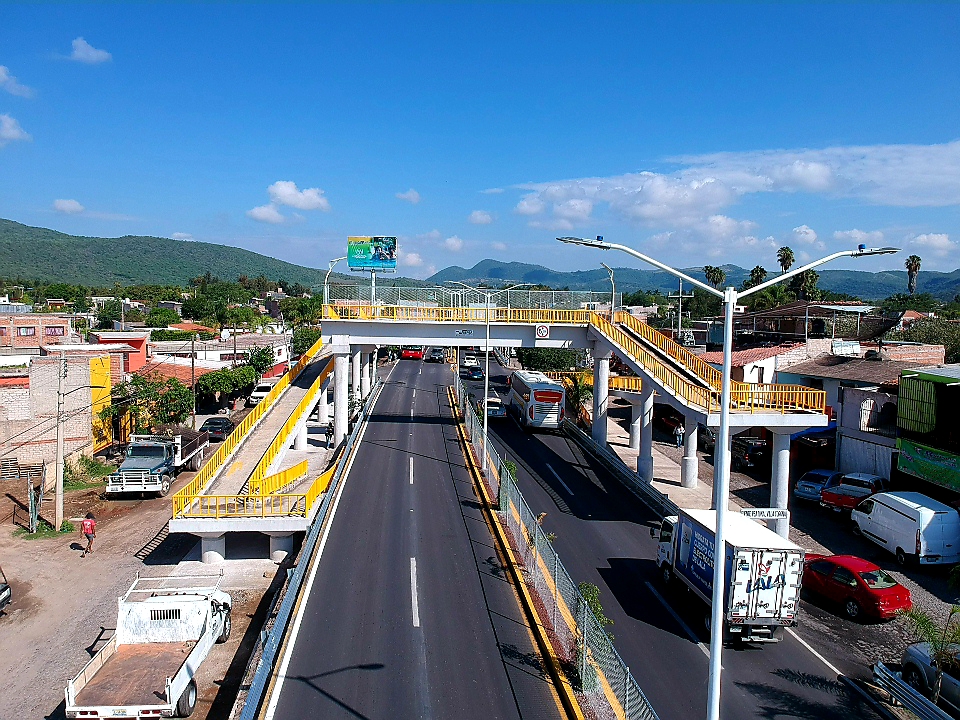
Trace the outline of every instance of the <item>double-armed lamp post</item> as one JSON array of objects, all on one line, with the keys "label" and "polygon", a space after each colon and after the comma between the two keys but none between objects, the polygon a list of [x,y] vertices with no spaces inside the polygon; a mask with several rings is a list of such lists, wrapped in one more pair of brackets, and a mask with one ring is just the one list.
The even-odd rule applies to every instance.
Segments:
[{"label": "double-armed lamp post", "polygon": [[642,260],[722,299],[724,306],[724,325],[720,425],[715,447],[715,462],[719,472],[715,474],[716,521],[710,631],[710,651],[707,720],[720,720],[720,689],[723,628],[723,589],[725,585],[725,517],[728,505],[730,462],[729,450],[730,428],[731,362],[733,339],[733,313],[739,299],[767,288],[812,268],[842,257],[862,257],[897,253],[899,248],[868,248],[861,244],[856,250],[840,251],[782,274],[775,278],[742,291],[729,286],[722,291],[627,246],[603,241],[602,235],[594,239],[559,237],[560,242],[607,250],[619,250]]}]

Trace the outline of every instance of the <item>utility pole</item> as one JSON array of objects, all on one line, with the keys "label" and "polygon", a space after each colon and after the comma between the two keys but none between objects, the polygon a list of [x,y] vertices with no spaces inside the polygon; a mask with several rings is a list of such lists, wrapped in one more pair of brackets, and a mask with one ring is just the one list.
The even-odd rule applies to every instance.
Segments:
[{"label": "utility pole", "polygon": [[197,334],[193,333],[191,337],[191,389],[193,400],[191,428],[196,431],[196,388],[195,365],[195,360],[196,356],[195,349],[195,342]]},{"label": "utility pole", "polygon": [[58,370],[57,403],[57,415],[56,438],[57,444],[56,467],[55,532],[59,532],[64,520],[64,443],[63,410],[64,403],[63,382],[67,374],[67,362],[65,354],[61,351]]}]

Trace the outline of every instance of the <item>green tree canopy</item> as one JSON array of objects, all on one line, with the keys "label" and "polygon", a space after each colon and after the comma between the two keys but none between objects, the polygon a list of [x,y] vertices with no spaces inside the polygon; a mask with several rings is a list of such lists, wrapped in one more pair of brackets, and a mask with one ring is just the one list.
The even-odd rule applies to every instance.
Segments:
[{"label": "green tree canopy", "polygon": [[524,369],[540,371],[557,371],[568,370],[575,366],[577,361],[577,351],[553,348],[517,348],[517,357]]},{"label": "green tree canopy", "polygon": [[148,327],[155,328],[166,328],[170,325],[178,323],[182,320],[174,310],[166,308],[158,308],[154,307],[146,316],[146,323]]},{"label": "green tree canopy", "polygon": [[295,356],[300,356],[307,352],[321,337],[321,331],[316,328],[304,326],[294,330],[292,338],[292,351]]}]

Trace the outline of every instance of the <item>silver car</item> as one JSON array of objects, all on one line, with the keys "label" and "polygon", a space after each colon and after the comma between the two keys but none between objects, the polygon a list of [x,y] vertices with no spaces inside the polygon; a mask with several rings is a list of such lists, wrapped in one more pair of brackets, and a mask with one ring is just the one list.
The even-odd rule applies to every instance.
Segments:
[{"label": "silver car", "polygon": [[[905,682],[925,696],[931,697],[937,681],[937,669],[933,666],[930,654],[930,645],[926,643],[917,643],[907,647],[902,658],[902,677]],[[960,711],[960,674],[960,657],[955,655],[952,662],[944,664],[940,689],[939,702],[955,711]],[[956,652],[960,655],[960,647],[955,647]]]},{"label": "silver car", "polygon": [[807,472],[798,480],[793,493],[795,498],[817,502],[821,501],[821,496],[822,490],[826,487],[831,487],[838,484],[841,473],[832,470],[818,469]]}]

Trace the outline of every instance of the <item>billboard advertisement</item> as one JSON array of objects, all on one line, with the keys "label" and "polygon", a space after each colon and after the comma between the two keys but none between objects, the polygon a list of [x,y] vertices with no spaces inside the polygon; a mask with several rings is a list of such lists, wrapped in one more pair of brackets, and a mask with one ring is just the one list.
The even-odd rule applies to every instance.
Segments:
[{"label": "billboard advertisement", "polygon": [[350,236],[348,240],[348,267],[352,270],[395,271],[397,266],[397,237],[369,236]]}]

